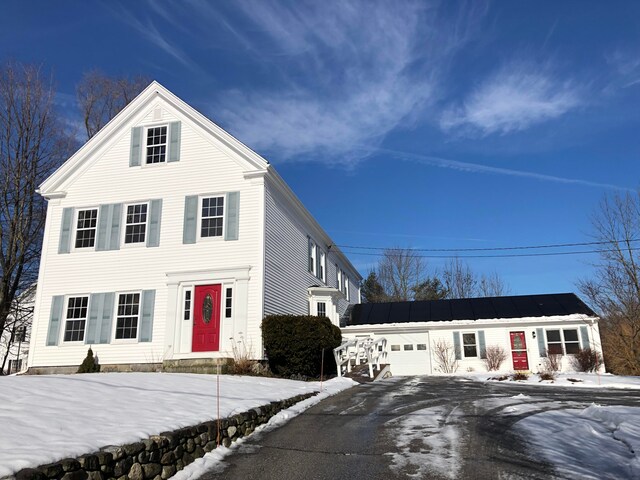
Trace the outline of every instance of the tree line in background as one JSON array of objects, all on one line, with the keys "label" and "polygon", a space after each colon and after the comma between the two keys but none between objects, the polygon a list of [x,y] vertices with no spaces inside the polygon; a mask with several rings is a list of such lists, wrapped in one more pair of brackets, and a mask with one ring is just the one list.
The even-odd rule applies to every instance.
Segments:
[{"label": "tree line in background", "polygon": [[[2,372],[7,360],[7,353],[23,336],[21,332],[27,317],[23,312],[31,312],[33,300],[29,290],[37,280],[38,271],[46,213],[46,201],[36,193],[38,186],[60,166],[80,146],[79,133],[69,127],[70,123],[57,111],[55,83],[52,75],[39,66],[7,61],[0,68],[0,327],[0,337]],[[143,77],[127,78],[112,78],[95,70],[85,74],[77,86],[77,99],[87,138],[91,137],[137,95],[150,82]]]},{"label": "tree line in background", "polygon": [[417,301],[509,295],[509,288],[497,273],[488,274],[479,274],[473,271],[467,263],[458,258],[449,259],[442,270],[430,271],[424,258],[413,249],[396,247],[385,250],[376,268],[372,270],[362,282],[361,293],[363,302],[374,303],[396,301]]}]

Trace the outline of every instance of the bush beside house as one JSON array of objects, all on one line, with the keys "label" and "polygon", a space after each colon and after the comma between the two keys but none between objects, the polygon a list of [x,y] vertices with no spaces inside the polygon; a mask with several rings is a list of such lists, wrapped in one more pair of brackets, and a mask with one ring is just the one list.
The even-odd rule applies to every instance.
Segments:
[{"label": "bush beside house", "polygon": [[340,345],[342,337],[340,329],[331,323],[329,319],[325,317],[285,315],[269,315],[262,321],[262,332],[265,351],[268,359],[270,369],[274,374],[285,377],[296,376],[318,377],[321,371],[322,355],[324,349],[324,374],[333,374],[337,371],[332,350]]}]

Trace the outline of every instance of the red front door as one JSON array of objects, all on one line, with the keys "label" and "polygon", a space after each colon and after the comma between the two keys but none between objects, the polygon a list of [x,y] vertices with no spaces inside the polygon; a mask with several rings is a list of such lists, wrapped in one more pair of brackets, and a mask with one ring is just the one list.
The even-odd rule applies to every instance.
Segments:
[{"label": "red front door", "polygon": [[513,362],[513,367],[515,371],[522,370],[527,370],[529,369],[526,345],[525,332],[510,332],[510,338]]},{"label": "red front door", "polygon": [[220,309],[221,285],[215,285],[195,286],[193,318],[193,325],[192,352],[219,351],[220,327]]}]

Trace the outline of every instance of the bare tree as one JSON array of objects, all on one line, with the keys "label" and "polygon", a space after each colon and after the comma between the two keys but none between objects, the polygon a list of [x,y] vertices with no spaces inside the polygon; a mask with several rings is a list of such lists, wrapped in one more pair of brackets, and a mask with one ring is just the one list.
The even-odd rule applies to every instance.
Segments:
[{"label": "bare tree", "polygon": [[64,134],[53,107],[54,91],[50,81],[42,80],[40,68],[10,62],[0,67],[0,238],[1,245],[0,258],[0,335],[6,332],[8,318],[17,296],[36,281],[46,210],[45,201],[35,192],[38,186],[62,161],[71,150],[73,141]]},{"label": "bare tree", "polygon": [[594,278],[578,281],[578,287],[601,316],[600,328],[603,352],[608,370],[616,374],[640,375],[640,256],[637,250],[637,243],[640,238],[640,196],[627,193],[604,198],[592,219],[595,240],[603,242],[599,262],[595,264],[596,274]]},{"label": "bare tree", "polygon": [[478,288],[478,278],[467,264],[458,258],[453,258],[446,264],[442,275],[446,288],[449,293],[449,298],[471,298],[477,296]]},{"label": "bare tree", "polygon": [[413,287],[421,283],[426,272],[426,264],[423,258],[411,249],[397,247],[384,250],[382,259],[379,261],[378,272],[379,281],[388,297],[388,301],[406,301],[412,299]]},{"label": "bare tree", "polygon": [[145,88],[151,81],[145,76],[112,78],[97,70],[93,70],[85,73],[76,90],[78,101],[80,105],[84,123],[88,138],[93,136]]},{"label": "bare tree", "polygon": [[482,274],[478,283],[478,296],[487,297],[491,297],[508,295],[510,292],[510,288],[505,283],[503,279],[495,272],[488,274]]}]

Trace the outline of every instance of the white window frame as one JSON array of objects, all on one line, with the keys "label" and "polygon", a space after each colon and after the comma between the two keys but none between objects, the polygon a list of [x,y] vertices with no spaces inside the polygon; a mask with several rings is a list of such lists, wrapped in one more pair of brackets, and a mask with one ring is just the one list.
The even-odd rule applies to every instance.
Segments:
[{"label": "white window frame", "polygon": [[[88,320],[91,305],[90,304],[91,296],[88,294],[75,294],[73,295],[66,295],[64,298],[64,305],[63,309],[64,317],[64,321],[62,325],[61,340],[58,344],[67,345],[75,345],[84,344],[85,339]],[[81,340],[65,340],[67,328],[67,321],[75,321],[82,320],[77,318],[73,319],[68,319],[69,300],[72,298],[86,298],[87,300],[86,315],[84,319],[85,323]]]},{"label": "white window frame", "polygon": [[345,275],[344,278],[344,287],[345,299],[350,302],[349,280],[349,277]]},{"label": "white window frame", "polygon": [[[219,241],[223,240],[226,232],[225,211],[228,205],[227,204],[226,194],[217,193],[215,194],[200,195],[198,198],[197,235],[197,241]],[[210,199],[213,198],[223,198],[222,230],[221,235],[204,237],[202,235],[202,223],[203,219],[202,214],[203,203],[205,199]],[[218,217],[205,217],[208,218],[220,218]]]},{"label": "white window frame", "polygon": [[[222,306],[222,314],[221,319],[233,319],[234,307],[233,303],[234,299],[234,290],[232,286],[225,285],[223,284],[221,288],[223,289],[224,297],[223,296],[224,303]],[[229,299],[230,301],[230,305],[226,304]],[[229,310],[229,315],[227,315],[227,310]],[[230,291],[230,297],[228,294]]]},{"label": "white window frame", "polygon": [[315,276],[317,276],[317,251],[318,249],[316,243],[310,240],[311,244],[311,250],[310,254],[311,266],[311,273]]},{"label": "white window frame", "polygon": [[567,353],[565,331],[568,330],[576,332],[577,340],[573,341],[569,341],[568,343],[578,345],[578,351],[581,347],[580,336],[578,327],[559,327],[553,328],[545,329],[544,337],[545,343],[545,348],[548,355],[550,354],[555,355],[549,352],[549,347],[548,332],[553,331],[560,331],[560,340],[551,342],[552,344],[561,346],[561,353],[555,353],[558,355],[575,355],[575,353]]},{"label": "white window frame", "polygon": [[326,255],[324,251],[320,251],[320,267],[321,271],[319,272],[319,276],[318,278],[324,282],[326,285]]},{"label": "white window frame", "polygon": [[[462,358],[480,358],[479,354],[478,335],[476,331],[461,331],[461,342]],[[465,344],[464,336],[470,334],[474,335],[474,344]],[[476,355],[466,355],[465,346],[473,346],[476,351]]]},{"label": "white window frame", "polygon": [[[98,239],[98,230],[100,218],[100,208],[97,206],[87,206],[89,207],[74,208],[73,234],[73,238],[72,249],[79,252],[84,251],[95,251],[97,245]],[[96,210],[96,221],[94,242],[93,246],[81,247],[76,247],[76,242],[78,238],[78,225],[79,213],[82,211],[88,211],[91,210]],[[84,230],[90,230],[88,229],[81,229]]]},{"label": "white window frame", "polygon": [[337,281],[337,288],[341,293],[342,291],[342,270],[340,269],[339,268],[337,264],[336,263]]},{"label": "white window frame", "polygon": [[[182,310],[182,321],[193,321],[194,296],[194,287],[183,287]],[[189,301],[189,305],[187,308],[187,301]]]},{"label": "white window frame", "polygon": [[[121,225],[124,226],[122,235],[122,247],[131,248],[146,246],[147,241],[149,232],[150,216],[150,201],[141,201],[139,202],[131,202],[123,204],[123,217]],[[128,225],[127,222],[127,211],[130,206],[135,206],[138,205],[146,205],[146,211],[145,234],[143,242],[126,243],[126,230]],[[139,225],[142,223],[136,223],[135,225]]]},{"label": "white window frame", "polygon": [[[142,291],[138,290],[134,290],[132,291],[128,291],[116,292],[115,295],[112,330],[112,343],[138,343],[140,332],[140,324],[142,316]],[[120,303],[119,301],[121,295],[134,295],[138,293],[138,311],[136,327],[136,334],[135,338],[117,338],[118,318],[118,311]]]},{"label": "white window frame", "polygon": [[[144,149],[142,156],[141,165],[150,167],[159,165],[168,164],[169,148],[170,139],[169,137],[170,133],[169,124],[167,123],[163,123],[161,124],[149,125],[144,127],[143,138]],[[164,160],[160,162],[151,163],[147,162],[148,148],[148,133],[150,129],[166,127],[166,140],[165,147]]]}]

